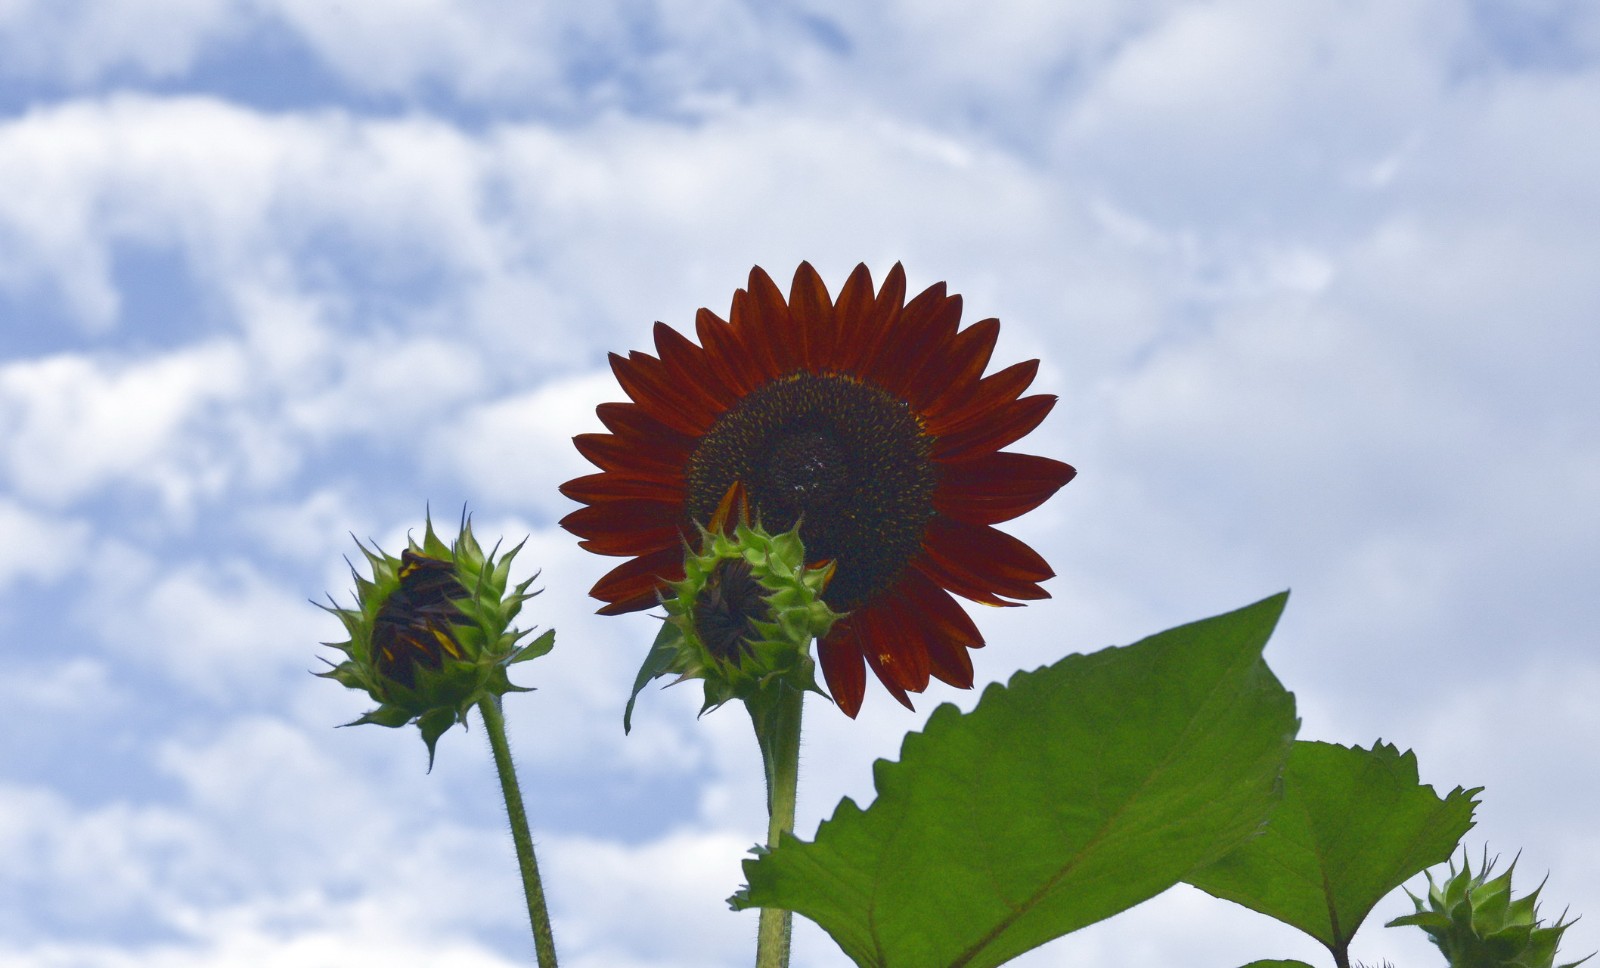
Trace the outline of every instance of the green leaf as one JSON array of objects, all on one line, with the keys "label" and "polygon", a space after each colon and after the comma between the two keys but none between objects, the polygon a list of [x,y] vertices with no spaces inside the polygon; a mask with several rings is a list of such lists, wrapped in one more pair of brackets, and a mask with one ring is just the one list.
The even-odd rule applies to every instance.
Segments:
[{"label": "green leaf", "polygon": [[1305,931],[1341,958],[1360,924],[1377,902],[1426,867],[1446,861],[1471,824],[1478,790],[1456,789],[1443,799],[1419,781],[1415,755],[1380,742],[1370,750],[1302,740],[1294,744],[1284,779],[1284,798],[1263,835],[1185,880],[1214,896],[1234,901]]},{"label": "green leaf", "polygon": [[671,622],[664,622],[636,677],[630,697],[625,706],[624,719],[625,734],[631,731],[631,715],[638,695],[650,681],[668,673],[678,650],[675,639],[682,634]]},{"label": "green leaf", "polygon": [[1292,959],[1285,960],[1260,960],[1249,963],[1241,968],[1314,968],[1303,962]]},{"label": "green leaf", "polygon": [[1259,658],[1287,597],[1280,594],[1244,609],[1165,632],[1130,646],[1071,656],[1045,669],[1015,674],[1007,686],[990,685],[971,714],[946,703],[933,713],[923,731],[906,737],[900,762],[879,761],[874,770],[877,798],[866,811],[847,798],[809,844],[785,834],[775,849],[743,862],[749,886],[730,900],[736,908],[777,907],[796,911],[818,922],[858,965],[880,968],[990,967],[1154,896],[1259,830],[1275,801],[1283,762],[1297,727],[1293,700]]}]

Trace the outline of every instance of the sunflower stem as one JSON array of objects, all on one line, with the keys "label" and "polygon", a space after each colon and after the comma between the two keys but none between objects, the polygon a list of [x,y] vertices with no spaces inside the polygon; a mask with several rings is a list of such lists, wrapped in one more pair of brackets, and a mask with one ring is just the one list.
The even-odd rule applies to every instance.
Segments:
[{"label": "sunflower stem", "polygon": [[[803,691],[779,684],[773,701],[764,702],[752,701],[748,705],[763,758],[768,794],[769,824],[767,842],[768,850],[778,847],[781,833],[792,833],[796,808]],[[764,908],[760,910],[756,968],[788,968],[790,956],[792,912],[777,908]]]},{"label": "sunflower stem", "polygon": [[552,931],[527,818],[506,734],[504,718],[499,706],[498,697],[486,696],[477,703],[486,729],[499,775],[525,893],[539,968],[558,968]]}]

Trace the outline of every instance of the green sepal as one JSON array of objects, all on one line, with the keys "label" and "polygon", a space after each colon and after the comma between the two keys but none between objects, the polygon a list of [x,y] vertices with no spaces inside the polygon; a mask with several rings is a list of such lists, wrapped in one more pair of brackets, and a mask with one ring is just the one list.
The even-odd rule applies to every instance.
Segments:
[{"label": "green sepal", "polygon": [[650,681],[670,673],[674,661],[681,650],[677,640],[682,640],[682,633],[672,624],[664,622],[636,676],[630,696],[625,707],[623,721],[625,734],[631,731],[631,716],[638,695]]},{"label": "green sepal", "polygon": [[398,728],[405,725],[411,721],[413,715],[407,710],[401,707],[385,705],[370,711],[359,718],[342,726],[352,726],[370,724],[380,725],[390,728]]},{"label": "green sepal", "polygon": [[555,630],[548,630],[533,641],[517,650],[508,661],[509,665],[540,657],[550,652],[554,648]]},{"label": "green sepal", "polygon": [[429,754],[428,768],[430,772],[434,761],[437,742],[440,736],[460,720],[465,728],[466,719],[455,710],[448,708],[436,708],[420,716],[416,721]]},{"label": "green sepal", "polygon": [[1444,914],[1432,911],[1423,911],[1414,914],[1398,917],[1386,923],[1387,927],[1410,926],[1416,926],[1428,930],[1444,930],[1449,928],[1452,923],[1451,919]]},{"label": "green sepal", "polygon": [[355,664],[350,661],[336,666],[331,663],[328,671],[313,674],[318,677],[332,679],[349,688],[368,689],[368,683],[366,678]]}]

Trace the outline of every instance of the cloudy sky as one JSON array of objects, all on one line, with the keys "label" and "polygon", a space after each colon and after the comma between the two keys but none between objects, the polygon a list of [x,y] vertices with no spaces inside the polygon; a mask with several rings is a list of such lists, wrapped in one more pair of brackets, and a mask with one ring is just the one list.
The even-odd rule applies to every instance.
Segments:
[{"label": "cloudy sky", "polygon": [[[362,697],[308,675],[339,626],[307,599],[347,593],[351,533],[396,549],[430,506],[448,523],[468,503],[482,535],[531,536],[520,562],[544,571],[528,620],[558,630],[558,648],[520,676],[540,690],[507,703],[565,963],[573,968],[698,968],[749,964],[756,919],[725,910],[745,849],[763,836],[762,781],[748,722],[734,709],[696,721],[691,691],[648,692],[627,738],[620,710],[654,620],[595,617],[585,590],[615,562],[586,555],[553,523],[572,508],[555,486],[587,470],[567,438],[597,427],[594,404],[620,398],[604,354],[646,347],[652,320],[688,327],[699,305],[722,311],[754,263],[783,280],[807,258],[835,289],[858,261],[881,274],[901,259],[914,290],[946,279],[974,318],[1003,319],[997,365],[1035,357],[1059,407],[1021,449],[1073,462],[1080,478],[1013,527],[1057,569],[1051,602],[976,614],[991,644],[975,657],[981,682],[1294,589],[1268,659],[1299,700],[1305,738],[1415,748],[1425,783],[1487,787],[1469,847],[1521,855],[1528,888],[1548,869],[1546,913],[1588,914],[1567,936],[1572,957],[1600,947],[1600,595],[1600,285],[1600,7],[1582,0],[995,0],[989,3],[706,0],[524,4],[503,0],[0,0],[0,963],[19,968],[505,968],[532,963],[513,863],[482,730],[447,735],[432,775],[415,731],[332,728],[367,709]],[[1258,916],[1184,888],[1039,950],[1016,964],[1230,968],[1262,956],[1328,961],[1315,943]],[[907,713],[873,683],[859,721],[811,706],[798,823],[807,834],[843,795],[871,798],[870,767],[941,702],[976,698],[937,684]],[[1439,963],[1419,932],[1380,927],[1410,905],[1400,893],[1378,908],[1354,953],[1411,968]],[[825,935],[800,928],[796,966],[842,965]]]}]

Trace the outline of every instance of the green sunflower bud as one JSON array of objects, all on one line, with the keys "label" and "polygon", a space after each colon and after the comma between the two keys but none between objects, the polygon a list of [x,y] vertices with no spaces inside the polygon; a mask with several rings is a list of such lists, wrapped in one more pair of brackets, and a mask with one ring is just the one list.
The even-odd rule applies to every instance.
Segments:
[{"label": "green sunflower bud", "polygon": [[[1538,918],[1537,901],[1542,885],[1524,898],[1512,899],[1511,882],[1516,860],[1499,877],[1489,878],[1494,864],[1485,853],[1478,873],[1473,875],[1466,853],[1459,871],[1450,863],[1450,876],[1441,884],[1435,884],[1429,872],[1427,902],[1410,894],[1417,912],[1388,922],[1389,927],[1413,925],[1421,928],[1445,956],[1451,968],[1552,968],[1561,936],[1570,924],[1564,916],[1548,926]],[[1575,968],[1592,955],[1560,967]]]},{"label": "green sunflower bud", "polygon": [[470,519],[464,519],[454,545],[446,545],[435,533],[429,519],[421,546],[411,539],[398,558],[356,542],[373,571],[370,581],[352,567],[357,599],[353,608],[320,605],[340,619],[350,639],[325,645],[341,650],[347,659],[318,675],[366,692],[380,705],[346,726],[370,723],[396,728],[415,722],[429,751],[430,771],[438,738],[457,722],[465,723],[468,711],[484,698],[531,690],[510,683],[507,667],[547,653],[554,645],[553,629],[524,644],[531,631],[519,631],[510,625],[525,601],[539,593],[527,591],[534,577],[507,590],[510,565],[522,544],[497,557],[498,545],[486,555],[472,534]]},{"label": "green sunflower bud", "polygon": [[[840,616],[820,596],[834,570],[832,562],[808,567],[797,528],[773,536],[758,525],[740,524],[731,533],[702,529],[700,551],[686,549],[684,580],[667,584],[671,592],[662,598],[668,617],[635,683],[634,698],[649,680],[675,672],[677,682],[701,678],[704,686],[703,714],[735,698],[750,702],[782,685],[826,695],[816,683],[816,665],[809,652],[812,640],[825,636]],[[634,699],[630,698],[624,724],[628,726]]]}]

